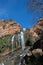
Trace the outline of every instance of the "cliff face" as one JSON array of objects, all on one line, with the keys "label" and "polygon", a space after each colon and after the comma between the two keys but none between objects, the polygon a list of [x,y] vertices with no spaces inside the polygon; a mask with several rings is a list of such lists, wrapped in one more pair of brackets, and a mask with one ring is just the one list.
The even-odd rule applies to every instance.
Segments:
[{"label": "cliff face", "polygon": [[3,37],[7,35],[12,35],[17,32],[20,32],[21,28],[21,26],[13,21],[11,20],[0,20],[0,37]]},{"label": "cliff face", "polygon": [[26,32],[27,34],[31,34],[33,37],[37,37],[43,35],[43,19],[40,19],[33,28],[27,29]]},{"label": "cliff face", "polygon": [[[20,32],[21,28],[22,27],[18,24],[11,20],[0,20],[0,37],[3,37],[7,35],[12,35],[17,32]],[[43,34],[43,19],[40,19],[34,27],[26,30],[26,34],[28,35],[32,35],[33,37],[37,37]]]},{"label": "cliff face", "polygon": [[43,31],[43,19],[40,19],[36,25],[37,26],[34,26],[33,30],[34,28],[34,33],[35,31],[38,35],[42,35]]}]

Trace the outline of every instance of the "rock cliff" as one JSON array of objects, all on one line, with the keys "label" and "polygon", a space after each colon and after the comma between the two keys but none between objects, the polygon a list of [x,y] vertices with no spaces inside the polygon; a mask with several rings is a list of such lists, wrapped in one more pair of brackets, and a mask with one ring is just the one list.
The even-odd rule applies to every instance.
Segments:
[{"label": "rock cliff", "polygon": [[36,24],[33,28],[27,29],[26,32],[28,34],[30,34],[34,37],[42,36],[43,34],[43,18],[41,18]]},{"label": "rock cliff", "polygon": [[11,20],[0,20],[0,37],[3,37],[7,35],[12,35],[17,32],[20,32],[21,28],[21,26],[15,22]]}]

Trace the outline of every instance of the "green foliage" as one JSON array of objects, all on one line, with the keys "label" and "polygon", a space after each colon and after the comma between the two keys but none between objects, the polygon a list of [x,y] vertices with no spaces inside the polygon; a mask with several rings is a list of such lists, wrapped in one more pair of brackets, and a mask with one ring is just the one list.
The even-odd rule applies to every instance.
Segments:
[{"label": "green foliage", "polygon": [[3,41],[1,37],[0,40],[0,46],[2,46]]},{"label": "green foliage", "polygon": [[34,40],[32,36],[30,34],[29,38],[30,44],[33,45],[35,41]]},{"label": "green foliage", "polygon": [[[8,45],[9,47],[9,43],[11,36],[5,36],[4,38],[0,38],[0,50],[1,52],[5,50]],[[6,45],[5,47],[3,44],[4,42]]]},{"label": "green foliage", "polygon": [[10,36],[7,36],[3,38],[3,42],[4,42],[8,43],[10,39]]},{"label": "green foliage", "polygon": [[0,40],[0,52],[2,49],[3,41],[1,37]]},{"label": "green foliage", "polygon": [[32,46],[33,46],[33,45],[35,41],[31,35],[29,35],[26,41],[26,46],[29,46],[27,45]]},{"label": "green foliage", "polygon": [[39,56],[41,55],[40,54],[36,55],[38,57],[33,56],[35,55],[29,56],[26,60],[26,65],[43,65],[43,56]]}]

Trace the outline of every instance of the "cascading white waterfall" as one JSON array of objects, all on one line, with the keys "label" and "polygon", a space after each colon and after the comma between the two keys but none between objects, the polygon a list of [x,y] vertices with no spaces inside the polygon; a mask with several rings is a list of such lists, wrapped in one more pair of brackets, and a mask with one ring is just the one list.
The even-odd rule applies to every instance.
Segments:
[{"label": "cascading white waterfall", "polygon": [[12,46],[12,53],[14,49],[13,48],[14,39],[15,35],[13,35],[11,40]]},{"label": "cascading white waterfall", "polygon": [[24,34],[21,30],[21,40],[22,50],[26,49],[25,48],[24,36]]},{"label": "cascading white waterfall", "polygon": [[[22,50],[26,49],[25,48],[24,36],[24,32],[22,31],[21,30],[20,34],[17,35],[18,36],[18,40],[19,42],[21,38],[21,42],[18,43],[21,44]],[[13,47],[14,43],[13,45],[15,36],[17,39],[16,35],[14,35],[13,35],[11,40],[12,44],[12,53],[14,49]]]},{"label": "cascading white waterfall", "polygon": [[21,46],[21,36],[19,32],[18,37],[19,47]]},{"label": "cascading white waterfall", "polygon": [[0,65],[4,65],[4,63],[1,63]]}]

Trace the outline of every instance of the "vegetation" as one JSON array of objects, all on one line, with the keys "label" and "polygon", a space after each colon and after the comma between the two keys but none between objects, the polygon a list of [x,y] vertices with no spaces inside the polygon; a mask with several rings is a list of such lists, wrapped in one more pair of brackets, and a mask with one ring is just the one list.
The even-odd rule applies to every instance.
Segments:
[{"label": "vegetation", "polygon": [[[26,43],[27,45],[27,43],[31,45],[32,47],[33,48],[29,47],[31,48],[30,52],[34,51],[35,50],[34,55],[33,52],[31,56],[26,55],[23,59],[25,60],[25,63],[23,61],[21,65],[39,65],[43,65],[43,53],[42,55],[43,50],[43,36],[42,36],[38,39],[36,41],[36,38],[34,42],[33,40],[34,40],[30,35]],[[37,53],[35,49],[37,49],[38,49]],[[41,50],[42,50],[39,54],[38,52],[40,51]],[[39,47],[40,49],[39,51]],[[34,43],[34,44],[33,45],[33,43]],[[24,63],[24,64],[23,64],[23,63]]]},{"label": "vegetation", "polygon": [[[43,55],[40,55],[39,53],[32,54],[31,56],[26,56],[23,59],[25,59],[25,64],[23,64],[21,63],[22,65],[43,65]],[[40,48],[42,49],[43,48],[43,40],[41,40],[43,36],[41,37],[41,39],[39,39],[40,41],[38,42],[38,41],[36,42],[36,39],[34,40],[34,38],[31,35],[30,36],[28,36],[28,38],[25,38],[26,39],[26,43],[28,47],[28,44],[33,47],[29,47],[32,48],[37,46],[38,49],[38,46],[40,46],[40,44],[42,44]],[[10,48],[11,47],[10,40],[11,39],[11,36],[6,36],[4,38],[0,38],[0,52],[4,51],[8,47]],[[17,42],[18,43],[17,46],[18,46],[19,43],[19,41],[17,41],[18,40],[18,37],[17,36],[15,37],[15,44]],[[10,65],[11,62],[9,62],[9,60],[5,64],[7,64]],[[37,45],[34,46],[34,44],[36,44],[37,43]],[[15,60],[18,60],[18,59],[15,59]],[[15,64],[18,62],[15,62]],[[38,44],[39,42],[40,44]],[[16,46],[14,45],[14,47]],[[38,40],[38,37],[37,40]],[[35,48],[33,50],[35,49]],[[30,50],[30,51],[32,51]],[[17,34],[16,34],[17,35]],[[36,52],[36,51],[35,51]]]},{"label": "vegetation", "polygon": [[11,36],[5,36],[4,38],[0,38],[0,52],[4,51],[9,45]]},{"label": "vegetation", "polygon": [[26,44],[25,42],[26,46],[33,46],[33,45],[35,42],[37,40],[30,35],[26,38]]},{"label": "vegetation", "polygon": [[[43,65],[43,61],[42,63],[43,59],[43,56],[40,56],[40,53],[39,56],[36,57],[33,55],[29,57],[27,57],[26,65]],[[37,55],[38,55],[38,54],[37,53]]]}]

